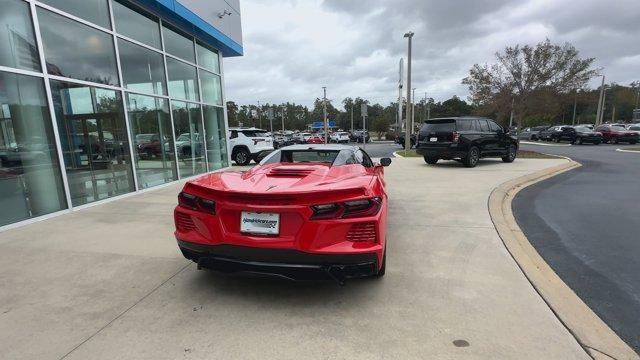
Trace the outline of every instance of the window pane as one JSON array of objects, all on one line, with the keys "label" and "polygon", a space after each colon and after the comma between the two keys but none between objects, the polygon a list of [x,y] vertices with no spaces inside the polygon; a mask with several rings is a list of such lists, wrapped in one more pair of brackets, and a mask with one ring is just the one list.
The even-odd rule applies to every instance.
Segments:
[{"label": "window pane", "polygon": [[40,71],[40,65],[37,48],[34,35],[28,3],[18,0],[0,0],[0,42],[0,65],[10,67],[26,70]]},{"label": "window pane", "polygon": [[218,53],[208,49],[197,43],[197,51],[198,65],[215,72],[220,74],[219,64],[219,60]]},{"label": "window pane", "polygon": [[66,208],[66,203],[52,128],[42,80],[37,78],[0,72],[0,226],[61,210]]},{"label": "window pane", "polygon": [[39,0],[42,2],[51,6],[100,26],[107,28],[110,28],[110,24],[107,0]]},{"label": "window pane", "polygon": [[203,110],[204,122],[206,135],[207,153],[209,166],[209,170],[211,171],[228,166],[228,162],[226,142],[226,131],[224,123],[223,109],[217,107],[204,105]]},{"label": "window pane", "polygon": [[129,120],[136,153],[136,169],[138,177],[139,188],[146,188],[177,180],[177,175],[175,171],[174,145],[168,108],[168,101],[163,99],[133,94],[128,94],[128,104]]},{"label": "window pane", "polygon": [[220,77],[206,71],[200,71],[200,76],[202,95],[203,102],[218,105],[222,105],[222,99],[221,84]]},{"label": "window pane", "polygon": [[112,35],[92,28],[43,9],[39,8],[38,14],[46,61],[49,74],[62,76],[111,85],[119,85]]},{"label": "window pane", "polygon": [[57,81],[51,81],[51,89],[57,122],[73,206],[76,206],[131,192],[134,188],[129,146],[120,93],[115,91]]},{"label": "window pane", "polygon": [[170,96],[177,98],[194,101],[199,101],[199,96],[197,82],[196,68],[177,60],[166,57],[169,82],[168,88]]},{"label": "window pane", "polygon": [[164,66],[163,57],[162,55],[153,51],[126,41],[119,39],[118,43],[124,87],[136,91],[150,93],[160,95],[166,95]]},{"label": "window pane", "polygon": [[193,40],[182,35],[164,26],[163,27],[163,35],[164,39],[165,51],[170,54],[181,58],[191,62],[195,63],[194,45]]},{"label": "window pane", "polygon": [[113,1],[113,12],[116,32],[123,35],[141,42],[161,50],[160,34],[158,21],[134,10],[116,1]]},{"label": "window pane", "polygon": [[183,178],[206,172],[206,166],[204,156],[204,133],[202,127],[202,122],[200,106],[195,104],[177,101],[172,101],[172,108],[176,140],[175,140],[179,162],[180,176]]}]

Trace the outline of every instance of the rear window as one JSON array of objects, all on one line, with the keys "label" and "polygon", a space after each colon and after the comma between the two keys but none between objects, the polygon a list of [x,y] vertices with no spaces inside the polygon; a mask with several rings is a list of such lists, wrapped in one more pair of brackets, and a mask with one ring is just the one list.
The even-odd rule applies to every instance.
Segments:
[{"label": "rear window", "polygon": [[611,130],[614,131],[626,131],[626,129],[624,127],[620,126],[611,126]]},{"label": "rear window", "polygon": [[632,126],[628,128],[630,129],[628,130],[633,130],[635,131],[640,130],[640,126]]},{"label": "rear window", "polygon": [[247,137],[253,138],[254,137],[267,137],[267,134],[269,134],[265,131],[255,130],[245,130],[241,132]]},{"label": "rear window", "polygon": [[452,120],[431,120],[424,123],[421,129],[421,132],[452,132],[456,130],[455,124],[455,120],[451,119]]}]

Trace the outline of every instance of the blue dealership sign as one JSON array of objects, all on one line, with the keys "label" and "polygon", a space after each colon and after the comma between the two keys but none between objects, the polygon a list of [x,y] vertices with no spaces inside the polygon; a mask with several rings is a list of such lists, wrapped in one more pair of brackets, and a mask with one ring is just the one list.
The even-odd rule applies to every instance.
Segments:
[{"label": "blue dealership sign", "polygon": [[[322,121],[315,121],[314,123],[313,121],[312,128],[315,129],[319,129],[324,128],[324,122]],[[335,127],[335,121],[328,121],[328,127],[332,128]]]}]

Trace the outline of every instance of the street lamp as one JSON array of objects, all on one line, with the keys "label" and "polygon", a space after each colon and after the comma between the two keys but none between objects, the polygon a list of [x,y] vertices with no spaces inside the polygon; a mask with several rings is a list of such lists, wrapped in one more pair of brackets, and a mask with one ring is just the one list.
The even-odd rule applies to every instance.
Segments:
[{"label": "street lamp", "polygon": [[[412,53],[412,38],[414,35],[414,33],[410,31],[404,34],[404,38],[408,38],[407,75],[407,106],[406,123],[407,125],[412,117],[413,109],[412,110],[411,85],[411,75]],[[410,126],[405,126],[405,151],[410,150],[411,146],[410,138],[411,134]]]}]

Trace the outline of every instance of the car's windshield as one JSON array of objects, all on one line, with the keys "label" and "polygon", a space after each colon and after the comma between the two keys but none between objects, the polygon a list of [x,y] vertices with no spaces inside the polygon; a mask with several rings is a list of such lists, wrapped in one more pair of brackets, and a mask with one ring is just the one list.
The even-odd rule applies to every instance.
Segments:
[{"label": "car's windshield", "polygon": [[335,166],[360,163],[356,159],[353,150],[341,150],[311,149],[291,150],[293,149],[285,149],[281,150],[276,150],[260,162],[260,165],[263,165],[279,163],[316,163],[329,164]]},{"label": "car's windshield", "polygon": [[624,127],[620,126],[611,126],[611,130],[614,131],[626,131],[626,129]]},{"label": "car's windshield", "polygon": [[628,130],[632,130],[636,131],[640,130],[640,126],[632,126],[628,128],[630,129]]}]

